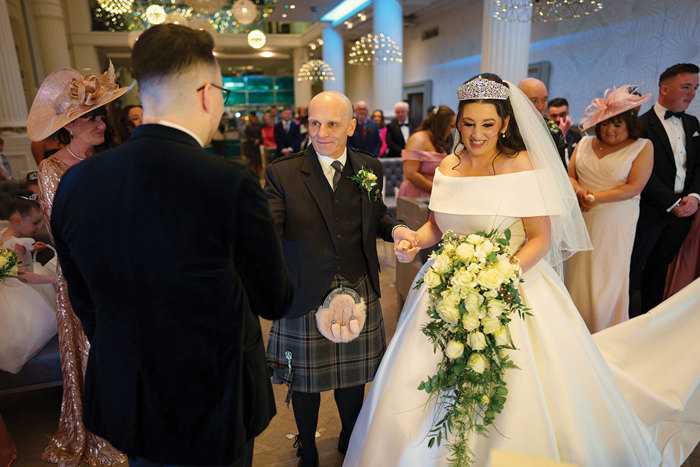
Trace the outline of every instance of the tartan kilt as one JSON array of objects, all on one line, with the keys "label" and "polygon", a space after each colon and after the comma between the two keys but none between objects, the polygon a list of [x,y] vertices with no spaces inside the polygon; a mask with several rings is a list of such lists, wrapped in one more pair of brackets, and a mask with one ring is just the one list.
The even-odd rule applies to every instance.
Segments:
[{"label": "tartan kilt", "polygon": [[274,321],[269,336],[267,355],[268,364],[272,370],[274,384],[283,384],[288,371],[288,363],[284,353],[292,351],[292,366],[294,373],[292,389],[297,392],[314,393],[357,386],[372,381],[386,348],[385,330],[379,299],[371,285],[367,274],[363,275],[355,284],[344,279],[340,274],[336,274],[328,292],[340,286],[352,288],[362,297],[367,305],[365,325],[357,338],[347,343],[334,343],[322,336],[316,326],[314,310],[297,319],[283,319]]}]

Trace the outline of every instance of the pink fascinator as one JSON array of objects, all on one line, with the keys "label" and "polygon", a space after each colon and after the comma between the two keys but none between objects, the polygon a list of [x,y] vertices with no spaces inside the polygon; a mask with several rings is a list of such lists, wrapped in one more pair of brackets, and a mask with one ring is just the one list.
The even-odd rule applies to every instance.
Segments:
[{"label": "pink fascinator", "polygon": [[625,85],[613,90],[607,89],[604,94],[603,98],[595,98],[589,106],[585,110],[586,117],[581,120],[580,125],[583,131],[588,129],[599,123],[645,103],[650,98],[651,94],[640,96],[631,93],[630,90],[636,89],[636,86],[630,85]]}]

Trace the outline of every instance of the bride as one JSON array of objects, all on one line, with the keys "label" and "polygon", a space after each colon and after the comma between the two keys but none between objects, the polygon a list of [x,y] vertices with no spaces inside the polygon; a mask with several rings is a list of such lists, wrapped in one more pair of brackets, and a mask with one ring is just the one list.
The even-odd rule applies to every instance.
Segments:
[{"label": "bride", "polygon": [[[435,174],[428,222],[418,231],[416,248],[396,252],[402,262],[411,260],[418,249],[435,245],[447,229],[463,235],[498,228],[511,230],[510,251],[519,259],[523,272],[520,297],[533,314],[525,319],[515,317],[509,326],[515,348],[508,354],[518,368],[507,370],[505,378],[509,390],[505,406],[485,435],[470,434],[468,444],[476,465],[488,465],[491,450],[570,462],[580,466],[680,466],[700,439],[700,393],[695,393],[700,381],[700,350],[693,330],[700,326],[698,283],[691,285],[683,296],[645,315],[596,335],[594,342],[561,281],[562,262],[576,252],[591,248],[576,199],[542,118],[518,88],[493,74],[482,74],[464,83],[458,90],[459,104],[457,119],[459,142],[453,154],[445,158]],[[443,356],[420,330],[429,322],[427,289],[424,283],[410,292],[395,335],[389,346],[354,427],[344,466],[421,466],[450,464],[447,442],[429,447],[429,431],[444,414],[444,406],[417,389],[421,382],[434,373]],[[430,264],[430,260],[416,277],[421,278]]]}]

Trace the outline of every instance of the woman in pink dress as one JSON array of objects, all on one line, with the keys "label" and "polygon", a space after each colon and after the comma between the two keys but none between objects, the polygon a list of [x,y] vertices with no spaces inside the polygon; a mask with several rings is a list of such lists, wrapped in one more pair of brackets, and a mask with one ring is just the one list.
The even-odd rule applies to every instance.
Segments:
[{"label": "woman in pink dress", "polygon": [[380,148],[379,157],[383,157],[387,151],[387,147],[386,138],[387,128],[385,122],[383,111],[378,109],[373,112],[371,117],[377,124],[380,134],[381,145]]},{"label": "woman in pink dress", "polygon": [[448,140],[451,133],[455,126],[455,114],[449,107],[441,105],[435,108],[431,114],[424,120],[416,131],[410,136],[402,153],[404,179],[399,188],[399,196],[408,197],[429,197],[431,192],[435,170],[450,150]]}]

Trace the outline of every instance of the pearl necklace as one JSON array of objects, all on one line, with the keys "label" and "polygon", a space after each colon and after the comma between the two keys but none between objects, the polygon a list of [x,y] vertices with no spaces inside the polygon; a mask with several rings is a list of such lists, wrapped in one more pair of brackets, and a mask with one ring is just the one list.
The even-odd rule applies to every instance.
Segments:
[{"label": "pearl necklace", "polygon": [[80,157],[73,153],[69,147],[70,146],[67,146],[65,147],[71,156],[78,160],[84,160],[87,158],[85,157]]}]

